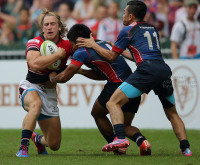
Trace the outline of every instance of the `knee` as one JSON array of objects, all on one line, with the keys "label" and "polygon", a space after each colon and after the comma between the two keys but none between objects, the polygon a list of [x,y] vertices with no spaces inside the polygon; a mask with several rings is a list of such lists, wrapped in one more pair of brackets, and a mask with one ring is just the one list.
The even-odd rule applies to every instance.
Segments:
[{"label": "knee", "polygon": [[35,100],[35,101],[31,103],[29,107],[29,111],[30,111],[36,115],[39,115],[41,111],[42,103],[42,101],[40,100]]},{"label": "knee", "polygon": [[55,140],[49,143],[49,148],[54,151],[55,151],[59,150],[61,141],[59,140]]},{"label": "knee", "polygon": [[95,112],[94,111],[94,110],[91,111],[91,115],[93,118],[97,118],[97,116]]},{"label": "knee", "polygon": [[169,121],[172,121],[170,120],[177,118],[175,117],[179,117],[177,112],[175,106],[174,107],[167,109],[165,109],[166,115]]},{"label": "knee", "polygon": [[106,104],[106,107],[109,111],[110,109],[111,108],[116,105],[115,103],[109,100]]}]

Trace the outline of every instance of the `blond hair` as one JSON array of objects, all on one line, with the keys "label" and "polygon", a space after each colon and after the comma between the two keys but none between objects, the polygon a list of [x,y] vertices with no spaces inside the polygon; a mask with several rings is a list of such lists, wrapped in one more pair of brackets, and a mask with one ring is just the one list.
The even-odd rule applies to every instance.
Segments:
[{"label": "blond hair", "polygon": [[59,32],[59,37],[61,38],[65,37],[67,32],[68,32],[68,29],[66,28],[66,24],[64,23],[62,19],[58,14],[57,12],[52,12],[45,8],[41,14],[40,15],[38,20],[38,24],[40,29],[40,33],[43,34],[43,30],[44,18],[47,16],[53,16],[57,18],[59,27],[61,27],[61,30]]}]

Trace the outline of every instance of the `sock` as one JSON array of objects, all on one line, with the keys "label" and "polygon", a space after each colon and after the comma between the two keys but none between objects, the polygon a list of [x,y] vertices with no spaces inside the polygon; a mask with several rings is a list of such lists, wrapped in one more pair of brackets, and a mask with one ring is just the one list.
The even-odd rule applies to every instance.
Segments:
[{"label": "sock", "polygon": [[45,135],[39,135],[39,133],[36,137],[36,142],[40,144],[41,145],[42,145],[41,142],[41,138]]},{"label": "sock", "polygon": [[21,145],[28,145],[29,143],[29,141],[32,135],[32,131],[28,130],[22,130],[22,136],[21,141]]},{"label": "sock", "polygon": [[146,138],[139,132],[137,133],[135,133],[132,138],[133,141],[137,143],[138,146],[140,146],[145,139],[146,141]]},{"label": "sock", "polygon": [[183,153],[187,148],[190,148],[190,144],[189,144],[188,140],[184,139],[186,140],[181,140],[180,143],[180,147]]},{"label": "sock", "polygon": [[106,137],[104,135],[104,137],[108,143],[114,142],[113,141],[115,137],[113,132],[111,135]]},{"label": "sock", "polygon": [[117,124],[113,126],[115,134],[115,136],[119,139],[125,139],[125,133],[124,124]]}]

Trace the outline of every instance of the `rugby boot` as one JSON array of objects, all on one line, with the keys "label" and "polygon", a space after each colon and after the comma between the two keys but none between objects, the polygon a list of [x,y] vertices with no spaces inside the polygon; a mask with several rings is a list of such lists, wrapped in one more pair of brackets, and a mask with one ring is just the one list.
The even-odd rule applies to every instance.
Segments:
[{"label": "rugby boot", "polygon": [[151,147],[150,143],[146,140],[144,140],[140,146],[140,156],[146,156],[151,155]]},{"label": "rugby boot", "polygon": [[17,157],[29,157],[28,152],[28,145],[20,145],[20,148],[16,154]]},{"label": "rugby boot", "polygon": [[46,147],[41,144],[37,142],[37,138],[38,139],[40,135],[37,133],[33,132],[32,137],[31,138],[35,145],[37,149],[38,153],[39,154],[43,154],[48,155],[48,153],[46,149]]},{"label": "rugby boot", "polygon": [[188,147],[183,153],[182,151],[183,156],[192,156],[192,152]]},{"label": "rugby boot", "polygon": [[121,139],[115,138],[113,142],[106,145],[102,148],[102,151],[105,152],[110,152],[115,150],[119,148],[129,148],[127,147],[131,144],[130,143],[127,139]]}]

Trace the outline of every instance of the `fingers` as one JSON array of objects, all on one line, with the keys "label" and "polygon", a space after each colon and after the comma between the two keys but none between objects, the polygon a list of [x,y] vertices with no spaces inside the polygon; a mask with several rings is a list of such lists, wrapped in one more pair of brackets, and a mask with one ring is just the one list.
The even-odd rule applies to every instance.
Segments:
[{"label": "fingers", "polygon": [[76,46],[77,44],[78,48],[85,47],[85,44],[83,43],[77,43]]},{"label": "fingers", "polygon": [[87,39],[83,38],[79,37],[79,39],[78,37],[76,41],[78,42],[81,42]]}]

